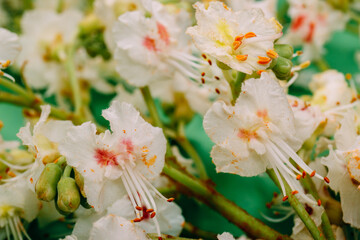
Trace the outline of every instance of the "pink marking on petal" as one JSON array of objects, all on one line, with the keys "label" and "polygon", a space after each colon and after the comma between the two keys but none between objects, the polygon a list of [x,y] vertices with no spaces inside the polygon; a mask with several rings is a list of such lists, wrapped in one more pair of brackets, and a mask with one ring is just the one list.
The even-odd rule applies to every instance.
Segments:
[{"label": "pink marking on petal", "polygon": [[165,45],[169,45],[170,41],[169,33],[168,32],[165,26],[158,22],[157,23],[158,33],[160,37],[161,41],[162,40],[167,44]]},{"label": "pink marking on petal", "polygon": [[134,150],[134,146],[131,140],[129,139],[123,139],[122,142],[123,146],[124,144],[126,148],[126,150],[128,153],[132,153]]},{"label": "pink marking on petal", "polygon": [[110,151],[103,149],[96,149],[95,158],[97,159],[97,163],[102,166],[106,166],[110,165],[113,166],[117,166],[118,164],[118,162],[116,160],[116,154],[115,154],[111,151]]},{"label": "pink marking on petal", "polygon": [[148,50],[156,52],[154,51],[157,51],[155,39],[152,38],[148,36],[146,36],[143,41],[143,44]]}]

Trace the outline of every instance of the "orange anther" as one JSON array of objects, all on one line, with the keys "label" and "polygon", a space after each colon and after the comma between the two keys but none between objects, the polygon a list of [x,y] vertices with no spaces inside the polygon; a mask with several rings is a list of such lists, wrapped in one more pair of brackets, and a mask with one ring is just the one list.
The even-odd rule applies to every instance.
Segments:
[{"label": "orange anther", "polygon": [[156,214],[156,212],[152,212],[150,215],[151,218],[154,218]]},{"label": "orange anther", "polygon": [[349,80],[352,78],[352,75],[349,73],[348,72],[345,76],[346,79]]},{"label": "orange anther", "polygon": [[320,205],[321,207],[321,202],[322,204],[321,199],[318,199],[317,203],[319,207]]},{"label": "orange anther", "polygon": [[139,211],[142,211],[144,209],[142,207],[138,206],[134,207]]},{"label": "orange anther", "polygon": [[266,52],[267,56],[268,56],[273,59],[277,58],[278,56],[277,52],[273,51],[275,50],[270,49]]},{"label": "orange anther", "polygon": [[272,59],[268,57],[266,57],[258,56],[258,60],[257,63],[260,64],[264,65],[270,63]]},{"label": "orange anther", "polygon": [[330,182],[329,178],[325,177],[324,176],[324,180],[327,184],[328,183]]},{"label": "orange anther", "polygon": [[154,211],[154,209],[147,209],[146,212],[149,213]]},{"label": "orange anther", "polygon": [[239,61],[246,61],[248,57],[248,55],[236,55],[236,59]]},{"label": "orange anther", "polygon": [[220,94],[220,91],[217,87],[215,90],[217,94]]},{"label": "orange anther", "polygon": [[11,62],[9,61],[11,60],[7,60],[6,62],[1,65],[5,68],[7,68],[9,66]]},{"label": "orange anther", "polygon": [[260,75],[264,72],[266,71],[264,70],[259,70],[258,69],[257,74]]},{"label": "orange anther", "polygon": [[176,199],[174,198],[171,198],[167,199],[167,202],[172,202]]},{"label": "orange anther", "polygon": [[235,41],[234,40],[233,45],[234,50],[236,50],[241,46],[242,42],[240,41]]},{"label": "orange anther", "polygon": [[292,195],[294,195],[300,192],[296,191],[298,190],[294,190],[293,192],[292,190]]},{"label": "orange anther", "polygon": [[205,76],[205,72],[203,72],[202,71],[201,76]]},{"label": "orange anther", "polygon": [[11,171],[8,171],[7,174],[11,177],[16,177],[16,174]]},{"label": "orange anther", "polygon": [[300,174],[295,177],[297,178],[295,179],[300,180],[301,176]]},{"label": "orange anther", "polygon": [[256,34],[252,32],[247,32],[249,33],[246,33],[244,37],[246,38],[250,38],[258,36]]},{"label": "orange anther", "polygon": [[288,198],[288,196],[284,196],[282,200],[282,201],[286,201]]},{"label": "orange anther", "polygon": [[244,35],[240,34],[242,35],[239,35],[235,37],[235,41],[242,41],[244,37]]},{"label": "orange anther", "polygon": [[136,218],[132,220],[135,222],[141,222],[142,219],[140,218]]},{"label": "orange anther", "polygon": [[310,174],[310,178],[311,177],[315,176],[316,171],[315,170]]}]

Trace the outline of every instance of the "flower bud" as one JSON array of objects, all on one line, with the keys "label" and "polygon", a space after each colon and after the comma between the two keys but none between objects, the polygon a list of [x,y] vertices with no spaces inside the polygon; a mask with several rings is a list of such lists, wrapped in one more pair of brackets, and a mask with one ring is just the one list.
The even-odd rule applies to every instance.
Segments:
[{"label": "flower bud", "polygon": [[80,193],[74,179],[70,177],[62,177],[57,186],[58,193],[57,200],[57,206],[61,212],[66,213],[64,214],[69,214],[73,212],[79,207],[80,203]]},{"label": "flower bud", "polygon": [[287,80],[291,75],[292,63],[289,59],[282,57],[278,56],[276,64],[272,69],[276,76],[278,78],[281,80]]},{"label": "flower bud", "polygon": [[77,171],[74,168],[75,177],[75,181],[80,191],[81,195],[85,198],[86,198],[86,195],[84,189],[84,179],[82,175]]},{"label": "flower bud", "polygon": [[62,170],[57,164],[53,163],[50,163],[45,166],[45,168],[41,174],[35,186],[35,190],[37,195],[37,198],[44,201],[50,201],[54,199],[56,195],[56,188],[59,181],[61,177],[62,171]]},{"label": "flower bud", "polygon": [[284,58],[291,59],[292,59],[292,58],[294,51],[293,47],[291,45],[285,44],[275,44],[274,46],[275,50],[279,55],[280,56]]}]

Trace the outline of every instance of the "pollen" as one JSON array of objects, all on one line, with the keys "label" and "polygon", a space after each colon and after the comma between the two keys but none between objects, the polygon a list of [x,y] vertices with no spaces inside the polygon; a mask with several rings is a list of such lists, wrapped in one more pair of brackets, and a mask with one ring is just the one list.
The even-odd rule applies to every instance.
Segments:
[{"label": "pollen", "polygon": [[267,57],[258,56],[258,60],[257,63],[260,64],[264,65],[270,63],[271,62],[271,58]]},{"label": "pollen", "polygon": [[244,38],[250,38],[258,36],[253,32],[249,32],[245,34]]},{"label": "pollen", "polygon": [[266,53],[268,57],[272,58],[273,59],[277,58],[278,57],[278,53],[275,51],[271,49],[269,49]]},{"label": "pollen", "polygon": [[236,59],[239,61],[246,61],[248,57],[248,55],[236,55]]}]

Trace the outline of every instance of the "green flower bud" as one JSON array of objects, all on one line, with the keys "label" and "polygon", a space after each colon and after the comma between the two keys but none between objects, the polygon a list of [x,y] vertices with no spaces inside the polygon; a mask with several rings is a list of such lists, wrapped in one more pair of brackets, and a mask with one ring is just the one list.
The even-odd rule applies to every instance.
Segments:
[{"label": "green flower bud", "polygon": [[231,68],[227,65],[224,63],[217,60],[216,59],[216,63],[219,68],[223,70],[230,70]]},{"label": "green flower bud", "polygon": [[62,171],[62,170],[57,164],[53,163],[50,163],[45,166],[45,168],[41,174],[35,186],[35,190],[37,195],[37,198],[44,201],[50,201],[54,199],[56,195],[56,188],[59,181],[61,177]]},{"label": "green flower bud", "polygon": [[292,59],[292,58],[294,51],[293,47],[291,45],[285,44],[275,44],[274,46],[275,50],[279,55],[280,56],[288,59]]},{"label": "green flower bud", "polygon": [[58,183],[57,188],[58,192],[57,201],[57,207],[64,213],[69,214],[73,212],[79,207],[80,203],[80,199],[81,199],[79,190],[74,179],[70,177],[62,177]]},{"label": "green flower bud", "polygon": [[276,64],[272,69],[276,76],[278,78],[281,80],[285,80],[289,79],[291,75],[292,63],[289,59],[282,57],[279,56],[277,59],[277,63]]}]

